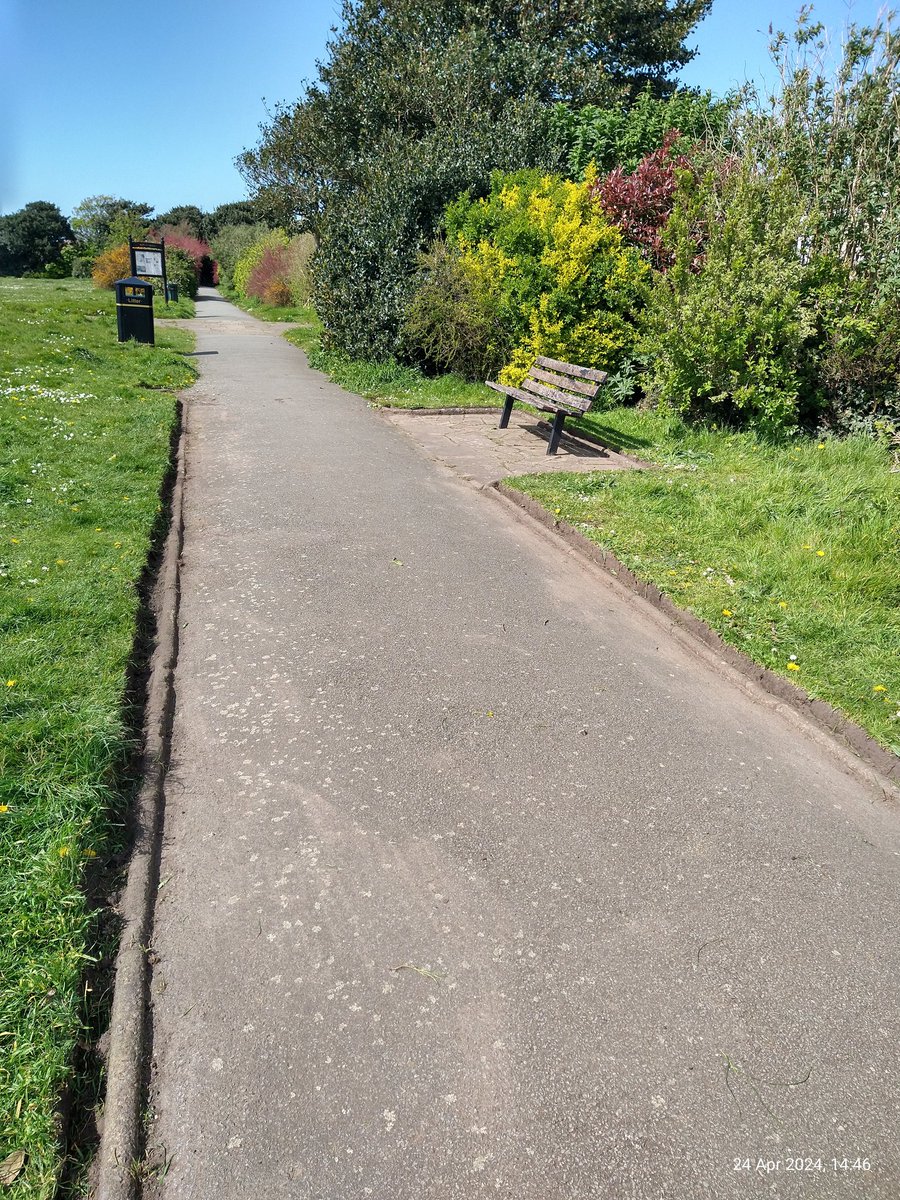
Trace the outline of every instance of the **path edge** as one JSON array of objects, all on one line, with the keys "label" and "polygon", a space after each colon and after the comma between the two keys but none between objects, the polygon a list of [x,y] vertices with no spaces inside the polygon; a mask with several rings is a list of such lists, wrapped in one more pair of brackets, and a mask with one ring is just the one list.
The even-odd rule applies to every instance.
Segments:
[{"label": "path edge", "polygon": [[180,428],[175,460],[175,476],[170,499],[170,522],[149,604],[155,625],[155,644],[150,658],[143,727],[144,731],[140,786],[133,815],[135,835],[125,886],[116,908],[123,925],[117,956],[106,1060],[106,1088],[93,1194],[96,1200],[133,1200],[136,1184],[136,1168],[142,1149],[141,1106],[147,1033],[150,945],[159,867],[161,826],[174,706],[174,674],[178,651],[178,615],[180,599],[180,563],[184,537],[183,506],[186,446],[189,402],[185,394],[179,394]]},{"label": "path edge", "polygon": [[561,540],[577,553],[587,558],[626,589],[644,599],[692,638],[700,642],[726,664],[777,701],[787,706],[823,735],[845,765],[879,787],[886,799],[900,800],[900,758],[884,747],[861,727],[825,701],[812,698],[801,688],[760,664],[726,641],[699,617],[678,605],[653,584],[641,579],[613,554],[599,546],[570,524],[557,518],[536,500],[502,480],[486,485],[482,490],[498,499],[510,502]]}]

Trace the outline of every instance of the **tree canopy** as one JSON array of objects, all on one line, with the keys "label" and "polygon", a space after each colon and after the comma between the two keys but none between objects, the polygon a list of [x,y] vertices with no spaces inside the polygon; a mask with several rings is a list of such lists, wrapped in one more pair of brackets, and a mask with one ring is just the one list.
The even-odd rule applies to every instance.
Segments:
[{"label": "tree canopy", "polygon": [[117,237],[145,228],[151,221],[154,206],[148,204],[102,194],[86,197],[74,210],[70,220],[77,242],[87,252],[96,253],[105,248],[114,232]]},{"label": "tree canopy", "polygon": [[[707,0],[344,0],[340,28],[335,30],[315,79],[296,103],[278,108],[262,128],[260,143],[237,160],[264,215],[273,223],[310,228],[320,239],[317,298],[327,328],[346,349],[389,353],[397,328],[397,307],[414,257],[434,231],[447,202],[466,188],[485,194],[492,170],[561,166],[561,150],[553,136],[552,108],[559,103],[574,107],[623,102],[644,91],[663,97],[673,90],[672,74],[693,56],[684,40],[712,3]],[[356,336],[340,330],[349,306],[361,312]]]},{"label": "tree canopy", "polygon": [[26,272],[38,271],[60,261],[63,246],[73,239],[73,232],[68,222],[56,205],[45,201],[36,201],[27,204],[22,210],[0,218],[0,274],[20,275]]}]

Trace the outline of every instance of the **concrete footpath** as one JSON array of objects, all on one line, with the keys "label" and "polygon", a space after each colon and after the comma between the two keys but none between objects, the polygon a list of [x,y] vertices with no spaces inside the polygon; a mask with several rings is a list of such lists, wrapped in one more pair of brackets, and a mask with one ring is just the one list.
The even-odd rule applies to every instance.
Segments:
[{"label": "concrete footpath", "polygon": [[204,291],[196,323],[201,380],[189,396],[185,525],[175,726],[153,951],[150,1149],[172,1163],[143,1193],[167,1200],[431,1200],[803,1196],[896,1198],[900,1193],[900,1029],[898,909],[900,815],[842,768],[835,757],[671,633],[664,619],[505,506],[457,479],[358,398],[327,382],[273,329]]}]

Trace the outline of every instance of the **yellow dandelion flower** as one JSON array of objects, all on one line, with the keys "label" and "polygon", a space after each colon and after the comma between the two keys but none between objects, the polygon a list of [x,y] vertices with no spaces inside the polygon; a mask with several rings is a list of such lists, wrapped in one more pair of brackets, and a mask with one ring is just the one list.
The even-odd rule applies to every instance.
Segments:
[{"label": "yellow dandelion flower", "polygon": [[816,555],[820,557],[824,557],[826,553],[822,550],[816,550]]},{"label": "yellow dandelion flower", "polygon": [[70,849],[67,845],[59,848],[58,853],[59,857],[62,858],[68,857],[70,853]]},{"label": "yellow dandelion flower", "polygon": [[789,662],[787,665],[787,669],[793,671],[799,671],[800,667],[797,663],[793,662]]},{"label": "yellow dandelion flower", "polygon": [[785,609],[788,607],[788,603],[785,601],[780,601],[779,603],[778,601],[778,606],[783,609]]},{"label": "yellow dandelion flower", "polygon": [[882,685],[875,685],[872,690],[877,693],[882,693],[887,691],[886,687]]},{"label": "yellow dandelion flower", "polygon": [[722,613],[725,616],[730,618],[734,615],[732,611],[726,608],[723,608]]},{"label": "yellow dandelion flower", "polygon": [[6,684],[7,688],[10,688],[16,686],[18,680],[14,679],[7,679]]},{"label": "yellow dandelion flower", "polygon": [[92,849],[85,849],[83,852],[83,857],[85,858],[92,859],[97,857],[97,852]]},{"label": "yellow dandelion flower", "polygon": [[9,806],[6,804],[0,804],[0,813],[7,813],[9,810]]}]

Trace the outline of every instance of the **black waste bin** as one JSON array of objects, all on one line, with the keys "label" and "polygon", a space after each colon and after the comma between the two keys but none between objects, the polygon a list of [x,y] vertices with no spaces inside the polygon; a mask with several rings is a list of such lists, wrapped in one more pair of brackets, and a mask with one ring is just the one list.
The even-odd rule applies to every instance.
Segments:
[{"label": "black waste bin", "polygon": [[179,297],[179,289],[177,283],[167,283],[166,288],[166,300],[172,302],[177,302]]},{"label": "black waste bin", "polygon": [[118,335],[120,343],[132,338],[139,342],[154,345],[153,290],[152,285],[137,277],[129,277],[115,282]]}]

